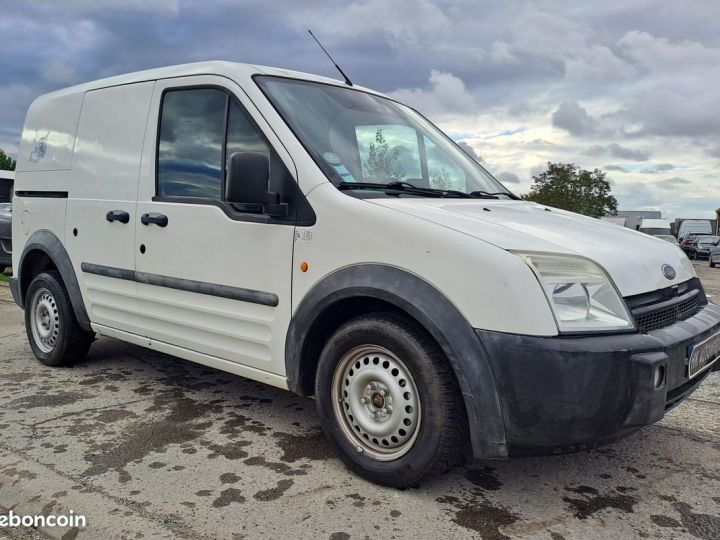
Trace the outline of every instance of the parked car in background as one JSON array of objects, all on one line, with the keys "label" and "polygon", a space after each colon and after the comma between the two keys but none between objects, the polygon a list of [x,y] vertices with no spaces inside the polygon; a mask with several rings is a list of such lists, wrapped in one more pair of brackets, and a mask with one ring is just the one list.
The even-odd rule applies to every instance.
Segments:
[{"label": "parked car in background", "polygon": [[673,244],[678,245],[678,240],[673,235],[663,234],[660,234],[656,235],[651,235],[657,238],[668,242]]},{"label": "parked car in background", "polygon": [[720,245],[714,245],[710,250],[710,254],[708,258],[709,260],[709,267],[713,268],[720,263]]},{"label": "parked car in background", "polygon": [[11,203],[0,203],[0,273],[4,272],[6,268],[11,266],[12,262],[12,243],[11,239],[12,205]]},{"label": "parked car in background", "polygon": [[682,250],[689,256],[690,256],[691,249],[694,242],[698,237],[703,236],[708,236],[710,233],[691,233],[683,237],[679,237],[679,243]]},{"label": "parked car in background", "polygon": [[700,235],[695,238],[690,248],[689,257],[692,259],[709,258],[711,249],[716,246],[720,240],[720,236],[710,235]]}]

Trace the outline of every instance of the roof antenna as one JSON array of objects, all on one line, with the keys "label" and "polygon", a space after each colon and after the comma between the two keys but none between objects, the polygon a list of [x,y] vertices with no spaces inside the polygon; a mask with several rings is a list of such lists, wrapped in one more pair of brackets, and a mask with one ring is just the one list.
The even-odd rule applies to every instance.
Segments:
[{"label": "roof antenna", "polygon": [[334,60],[312,32],[312,31],[308,29],[308,32],[317,43],[323,51],[328,57],[335,67],[343,77],[347,85],[352,86],[354,85],[348,77]]}]

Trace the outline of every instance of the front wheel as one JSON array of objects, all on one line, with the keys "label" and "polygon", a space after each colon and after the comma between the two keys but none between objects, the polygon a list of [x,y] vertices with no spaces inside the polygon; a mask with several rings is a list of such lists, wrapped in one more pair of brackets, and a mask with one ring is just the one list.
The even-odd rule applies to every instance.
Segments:
[{"label": "front wheel", "polygon": [[60,276],[57,272],[51,271],[37,275],[30,284],[26,295],[27,301],[25,308],[25,324],[29,342],[35,356],[44,364],[50,366],[62,366],[81,360],[85,357],[94,338],[93,334],[82,329],[78,324],[67,292]]},{"label": "front wheel", "polygon": [[349,468],[370,481],[395,487],[409,487],[417,485],[424,476],[441,473],[461,462],[467,442],[467,421],[461,394],[451,369],[441,351],[429,336],[402,318],[387,313],[357,317],[335,332],[321,353],[316,382],[316,401],[323,428],[339,456]]}]

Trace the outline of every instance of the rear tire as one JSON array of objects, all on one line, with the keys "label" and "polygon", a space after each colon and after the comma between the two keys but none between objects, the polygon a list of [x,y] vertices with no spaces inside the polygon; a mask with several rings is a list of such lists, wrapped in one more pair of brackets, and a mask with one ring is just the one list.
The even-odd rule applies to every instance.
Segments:
[{"label": "rear tire", "polygon": [[54,367],[68,365],[82,360],[86,355],[94,338],[94,334],[83,330],[78,324],[67,292],[59,274],[53,270],[39,274],[33,279],[26,294],[25,317],[25,326],[29,342],[34,354],[42,364]]},{"label": "rear tire", "polygon": [[447,360],[432,339],[424,332],[400,317],[390,314],[372,314],[352,319],[333,334],[320,355],[316,381],[316,402],[323,430],[343,462],[355,473],[375,483],[401,488],[417,486],[423,477],[444,472],[454,465],[462,463],[468,437],[467,421],[462,395]]}]

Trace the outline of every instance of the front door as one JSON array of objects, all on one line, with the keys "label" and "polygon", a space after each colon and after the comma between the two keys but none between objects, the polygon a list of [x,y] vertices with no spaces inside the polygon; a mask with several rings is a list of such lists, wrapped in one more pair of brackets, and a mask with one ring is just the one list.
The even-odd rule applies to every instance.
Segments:
[{"label": "front door", "polygon": [[271,163],[270,177],[289,174],[294,170],[292,161],[239,87],[220,77],[200,76],[157,82],[146,135],[135,225],[137,251],[136,278],[145,336],[195,352],[277,374],[284,374],[284,342],[291,315],[291,274],[294,222],[293,209],[286,218],[278,219],[263,215],[262,207],[227,204],[224,199],[226,161],[234,152],[265,152]]}]

